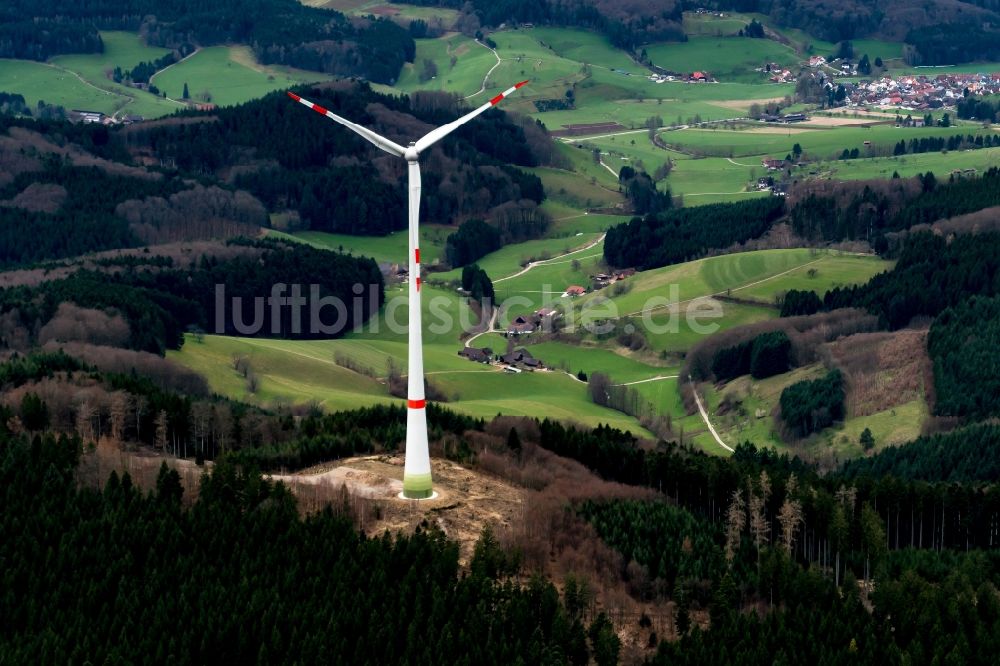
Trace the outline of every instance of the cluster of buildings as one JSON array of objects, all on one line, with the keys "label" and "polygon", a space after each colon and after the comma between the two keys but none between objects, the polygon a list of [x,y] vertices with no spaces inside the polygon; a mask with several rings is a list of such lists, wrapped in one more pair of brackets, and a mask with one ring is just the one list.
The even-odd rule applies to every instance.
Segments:
[{"label": "cluster of buildings", "polygon": [[590,276],[592,284],[594,290],[600,290],[614,283],[625,279],[634,275],[636,272],[636,268],[628,268],[610,273],[600,273]]},{"label": "cluster of buildings", "polygon": [[506,329],[505,334],[508,337],[516,337],[530,334],[542,328],[550,328],[551,324],[560,314],[552,308],[543,307],[533,313],[529,316],[519,316],[514,319]]},{"label": "cluster of buildings", "polygon": [[934,109],[954,105],[955,101],[962,98],[967,88],[970,94],[981,95],[991,95],[1000,94],[1000,73],[982,74],[970,74],[950,73],[933,76],[923,75],[909,75],[894,77],[884,77],[855,84],[844,84],[847,91],[847,97],[851,105],[868,105],[891,106],[916,110]]},{"label": "cluster of buildings", "polygon": [[654,72],[647,77],[651,82],[660,84],[662,83],[680,81],[678,82],[701,83],[714,82],[714,80],[708,72],[698,71],[683,74],[673,73],[654,67]]},{"label": "cluster of buildings", "polygon": [[110,125],[123,124],[128,125],[134,123],[144,121],[143,117],[139,115],[126,115],[119,118],[115,116],[109,116],[101,112],[75,109],[67,113],[67,118],[71,121],[86,124],[93,124]]},{"label": "cluster of buildings", "polygon": [[539,359],[534,357],[528,349],[522,347],[510,351],[504,354],[495,355],[492,349],[488,347],[481,348],[465,347],[459,350],[458,355],[476,363],[501,365],[506,372],[519,373],[523,371],[532,371],[545,369],[544,363]]}]

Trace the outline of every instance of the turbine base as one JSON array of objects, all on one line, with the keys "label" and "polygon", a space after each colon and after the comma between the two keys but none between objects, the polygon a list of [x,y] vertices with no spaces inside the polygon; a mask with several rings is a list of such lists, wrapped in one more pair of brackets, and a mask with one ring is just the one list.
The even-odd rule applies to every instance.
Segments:
[{"label": "turbine base", "polygon": [[432,490],[433,491],[427,491],[428,494],[421,496],[411,496],[406,493],[406,491],[401,492],[397,495],[397,499],[409,501],[423,501],[437,499],[439,495],[437,492]]},{"label": "turbine base", "polygon": [[432,477],[431,473],[410,473],[408,474],[404,472],[402,497],[409,499],[430,499],[434,494],[433,490]]}]

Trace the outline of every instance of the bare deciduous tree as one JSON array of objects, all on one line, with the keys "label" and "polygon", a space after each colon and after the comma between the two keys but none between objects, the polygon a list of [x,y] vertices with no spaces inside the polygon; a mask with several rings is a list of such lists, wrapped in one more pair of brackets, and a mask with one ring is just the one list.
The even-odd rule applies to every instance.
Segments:
[{"label": "bare deciduous tree", "polygon": [[155,421],[155,427],[156,427],[154,444],[156,448],[161,450],[165,450],[168,442],[168,417],[165,410],[160,410]]},{"label": "bare deciduous tree", "polygon": [[740,489],[736,488],[733,492],[732,499],[726,515],[726,539],[725,552],[727,561],[732,561],[739,547],[742,533],[746,524],[746,506]]},{"label": "bare deciduous tree", "polygon": [[787,554],[791,555],[796,532],[803,519],[801,502],[793,497],[796,490],[797,482],[796,475],[792,473],[787,484],[785,500],[779,511],[778,520],[781,526],[781,544]]}]

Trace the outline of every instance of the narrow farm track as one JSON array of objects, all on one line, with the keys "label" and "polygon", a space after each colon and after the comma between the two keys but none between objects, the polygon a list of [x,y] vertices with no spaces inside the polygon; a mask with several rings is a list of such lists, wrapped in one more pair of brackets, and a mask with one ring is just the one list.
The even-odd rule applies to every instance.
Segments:
[{"label": "narrow farm track", "polygon": [[679,375],[668,375],[666,376],[660,375],[646,379],[632,381],[619,384],[614,384],[614,386],[630,386],[640,384],[665,380],[670,379],[675,379],[679,377]]},{"label": "narrow farm track", "polygon": [[492,281],[495,283],[500,282],[522,276],[537,266],[560,263],[566,263],[554,261],[560,259],[589,250],[601,243],[605,239],[606,233],[592,243],[582,248],[547,259],[528,263],[521,271]]},{"label": "narrow farm track", "polygon": [[491,68],[485,75],[480,89],[476,92],[466,96],[462,99],[470,99],[479,95],[485,92],[486,86],[490,76],[501,63],[503,61],[496,51],[496,50],[477,40],[475,40],[477,44],[492,52],[492,53],[496,59],[496,63]]},{"label": "narrow farm track", "polygon": [[730,289],[723,290],[706,295],[699,296],[669,304],[641,310],[623,315],[629,317],[641,315],[645,313],[681,305],[722,295],[743,290],[764,283],[820,261],[822,257],[821,258],[799,265],[787,270],[765,278]]},{"label": "narrow farm track", "polygon": [[710,420],[707,412],[702,404],[701,399],[692,380],[691,382],[691,386],[699,412],[704,422],[717,443],[726,450],[732,453],[734,449],[725,443],[718,434]]}]

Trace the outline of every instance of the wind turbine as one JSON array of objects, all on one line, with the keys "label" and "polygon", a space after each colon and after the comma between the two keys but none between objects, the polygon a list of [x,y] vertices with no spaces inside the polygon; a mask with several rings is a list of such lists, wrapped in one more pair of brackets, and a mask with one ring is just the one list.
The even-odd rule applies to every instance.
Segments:
[{"label": "wind turbine", "polygon": [[433,497],[432,480],[426,422],[422,344],[422,320],[420,302],[420,285],[419,214],[421,187],[419,155],[458,128],[494,106],[528,82],[522,81],[460,118],[433,130],[418,140],[404,147],[366,128],[351,122],[289,91],[288,95],[294,100],[350,129],[380,149],[395,156],[404,158],[408,164],[409,196],[408,200],[409,280],[408,373],[406,446],[402,497],[409,499],[425,499]]}]

